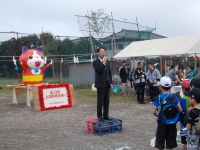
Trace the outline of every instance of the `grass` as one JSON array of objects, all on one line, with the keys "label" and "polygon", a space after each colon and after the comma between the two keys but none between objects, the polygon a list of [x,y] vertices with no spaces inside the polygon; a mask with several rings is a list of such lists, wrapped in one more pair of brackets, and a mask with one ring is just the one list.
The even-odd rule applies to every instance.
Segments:
[{"label": "grass", "polygon": [[[91,88],[82,86],[76,86],[75,89],[75,94],[77,101],[92,102],[97,102],[97,92],[92,90]],[[0,77],[0,87],[2,87],[2,89],[0,89],[0,96],[4,96],[7,95],[11,96],[13,91],[13,88],[5,86],[8,85],[15,85],[19,84],[18,79],[16,78],[12,78]],[[136,97],[134,96],[124,97],[122,93],[121,92],[115,93],[114,94],[111,90],[110,95],[110,102],[114,103],[119,102],[129,102],[136,101]],[[45,78],[45,83],[53,83],[53,79],[51,78]]]},{"label": "grass", "polygon": [[[80,89],[76,91],[75,94],[77,101],[91,102],[95,102],[96,104],[97,100],[97,92],[95,91],[90,90],[92,89]],[[136,103],[136,97],[134,96],[124,97],[122,93],[121,92],[115,93],[114,94],[111,90],[110,95],[110,102],[114,103],[127,102],[131,102],[135,101]]]}]

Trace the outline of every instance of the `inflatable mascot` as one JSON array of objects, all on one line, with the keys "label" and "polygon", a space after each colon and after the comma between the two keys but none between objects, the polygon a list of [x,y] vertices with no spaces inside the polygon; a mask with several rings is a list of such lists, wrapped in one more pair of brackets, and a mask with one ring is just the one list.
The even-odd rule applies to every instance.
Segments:
[{"label": "inflatable mascot", "polygon": [[[47,57],[44,57],[43,52],[42,46],[35,49],[28,49],[27,47],[23,46],[22,49],[22,53],[19,59],[20,64],[23,70],[23,82],[25,85],[36,84],[40,84],[42,83],[44,70],[51,66],[52,62],[52,59],[50,63],[45,66],[47,59]],[[16,63],[16,61],[14,57],[13,56],[13,61],[16,67],[15,66],[15,70],[18,70]]]}]

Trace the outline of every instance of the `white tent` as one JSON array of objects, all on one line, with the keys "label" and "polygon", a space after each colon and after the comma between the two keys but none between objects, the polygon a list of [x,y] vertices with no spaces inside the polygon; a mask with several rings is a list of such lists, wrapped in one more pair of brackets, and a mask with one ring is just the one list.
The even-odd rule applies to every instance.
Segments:
[{"label": "white tent", "polygon": [[159,39],[149,40],[143,41],[133,42],[128,46],[120,52],[113,57],[114,59],[118,59],[143,57],[152,58],[165,56],[169,56],[171,57],[176,56],[176,57],[184,55],[191,56],[200,56],[200,35],[198,35],[194,36],[176,37]]}]

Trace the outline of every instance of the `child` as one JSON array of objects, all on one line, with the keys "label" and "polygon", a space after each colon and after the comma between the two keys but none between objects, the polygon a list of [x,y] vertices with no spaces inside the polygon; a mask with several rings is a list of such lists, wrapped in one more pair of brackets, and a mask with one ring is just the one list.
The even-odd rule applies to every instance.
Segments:
[{"label": "child", "polygon": [[[153,115],[158,117],[157,122],[158,124],[156,133],[156,137],[155,146],[156,150],[164,149],[165,147],[165,140],[166,142],[166,149],[171,149],[177,147],[176,137],[177,135],[176,123],[170,124],[164,124],[161,119],[161,113],[159,112],[163,110],[162,109],[160,110],[160,103],[167,103],[171,100],[172,96],[174,97],[174,101],[173,99],[174,104],[176,104],[179,111],[182,112],[182,109],[179,101],[177,97],[175,95],[175,98],[170,92],[170,91],[172,83],[170,78],[166,76],[165,76],[160,79],[160,84],[159,86],[162,93],[157,97],[159,98],[154,101],[154,105],[152,109],[152,113]],[[162,102],[160,102],[160,99],[163,99]],[[158,113],[157,115],[157,111],[158,109]]]},{"label": "child", "polygon": [[194,88],[189,92],[190,98],[190,103],[194,104],[195,107],[191,110],[190,109],[188,121],[186,127],[188,130],[187,144],[188,150],[199,150],[200,148],[200,140],[199,136],[200,137],[198,133],[196,133],[194,126],[197,125],[199,119],[200,111],[200,107],[199,109],[200,103],[200,89],[198,88]]},{"label": "child", "polygon": [[200,77],[195,77],[191,79],[190,82],[190,89],[196,88],[200,88]]},{"label": "child", "polygon": [[186,142],[187,134],[187,130],[185,130],[187,122],[188,116],[188,109],[193,106],[190,106],[189,96],[190,86],[190,81],[188,79],[184,79],[186,80],[183,80],[182,84],[180,85],[182,85],[182,89],[183,95],[181,99],[180,100],[179,98],[182,109],[183,113],[181,113],[180,124],[180,130],[181,140],[181,144],[183,144],[183,150],[187,150],[187,140]]}]

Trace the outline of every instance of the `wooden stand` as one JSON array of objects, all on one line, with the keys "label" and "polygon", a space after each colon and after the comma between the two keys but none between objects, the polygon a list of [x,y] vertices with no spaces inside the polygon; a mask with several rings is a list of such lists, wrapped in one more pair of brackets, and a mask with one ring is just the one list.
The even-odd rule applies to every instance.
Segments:
[{"label": "wooden stand", "polygon": [[17,99],[19,96],[20,95],[23,93],[26,93],[27,97],[26,100],[27,104],[28,105],[26,106],[31,108],[31,101],[33,98],[32,87],[30,86],[22,86],[18,85],[20,86],[16,85],[7,85],[7,87],[13,87],[13,97],[12,102],[16,104],[17,104]]},{"label": "wooden stand", "polygon": [[[26,106],[31,108],[31,101],[33,100],[34,107],[34,111],[41,111],[40,101],[39,96],[38,90],[38,86],[28,86],[12,85],[7,85],[7,87],[13,87],[13,97],[12,102],[16,104],[17,104],[17,100],[18,96],[22,94],[22,93],[26,93],[27,97],[26,100],[27,104],[28,105]],[[73,84],[70,84],[70,89],[72,101],[72,107],[76,106],[76,102],[75,95],[73,87]]]}]

